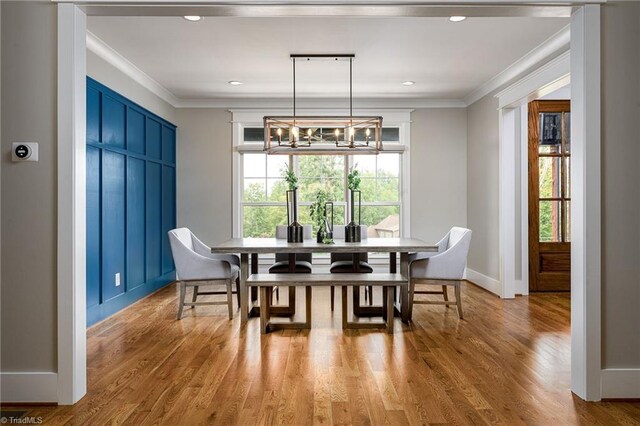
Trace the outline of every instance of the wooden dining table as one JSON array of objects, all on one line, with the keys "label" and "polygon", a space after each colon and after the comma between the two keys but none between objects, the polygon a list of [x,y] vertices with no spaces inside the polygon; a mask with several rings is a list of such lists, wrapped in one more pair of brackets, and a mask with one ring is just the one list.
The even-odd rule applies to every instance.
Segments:
[{"label": "wooden dining table", "polygon": [[[259,306],[257,306],[257,293],[248,292],[247,281],[249,274],[258,274],[258,256],[262,254],[285,253],[289,254],[289,264],[291,268],[295,267],[295,255],[303,253],[349,253],[353,255],[354,273],[359,273],[359,255],[365,253],[389,253],[389,273],[397,273],[397,254],[400,254],[400,273],[408,282],[409,276],[409,252],[437,252],[438,247],[415,238],[370,238],[357,242],[348,242],[337,240],[332,244],[319,243],[313,240],[306,240],[301,243],[288,243],[285,239],[267,238],[233,238],[211,247],[211,253],[235,253],[240,254],[240,302],[241,324],[245,325],[250,317],[259,316]],[[382,306],[360,306],[359,293],[354,287],[353,296],[353,307],[355,316],[377,316],[382,315]],[[401,286],[400,296],[395,307],[399,313],[402,321],[406,323],[410,320],[409,298],[409,285]],[[289,292],[289,306],[281,308],[277,313],[288,316],[295,314],[295,287],[290,287]],[[348,282],[335,284],[349,286]],[[251,270],[249,266],[249,260],[251,256]]]}]

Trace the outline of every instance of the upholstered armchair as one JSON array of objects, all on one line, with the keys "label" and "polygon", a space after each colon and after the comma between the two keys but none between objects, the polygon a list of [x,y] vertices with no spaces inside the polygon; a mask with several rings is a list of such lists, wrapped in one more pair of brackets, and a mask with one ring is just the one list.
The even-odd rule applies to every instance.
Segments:
[{"label": "upholstered armchair", "polygon": [[[463,318],[460,289],[460,285],[463,279],[471,239],[472,231],[468,229],[459,227],[453,227],[442,240],[437,243],[439,249],[437,253],[419,253],[411,254],[409,258],[410,266],[410,277],[409,290],[410,312],[412,313],[414,303],[419,304],[456,305],[459,318]],[[442,294],[445,301],[431,301],[415,300],[415,294]],[[443,291],[416,291],[416,284],[440,285]],[[454,286],[456,301],[448,301],[447,286]]]},{"label": "upholstered armchair", "polygon": [[[187,228],[172,229],[168,234],[176,270],[176,278],[180,287],[180,297],[177,318],[181,320],[184,306],[213,305],[228,305],[229,319],[233,319],[232,283],[236,281],[236,292],[239,300],[239,259],[236,255],[212,254],[209,248],[203,243]],[[227,294],[227,302],[197,302],[197,297],[201,295],[218,295]],[[198,287],[206,285],[216,285],[222,284],[226,286],[226,291],[218,291],[200,292]],[[185,302],[187,286],[193,287],[192,302]]]}]

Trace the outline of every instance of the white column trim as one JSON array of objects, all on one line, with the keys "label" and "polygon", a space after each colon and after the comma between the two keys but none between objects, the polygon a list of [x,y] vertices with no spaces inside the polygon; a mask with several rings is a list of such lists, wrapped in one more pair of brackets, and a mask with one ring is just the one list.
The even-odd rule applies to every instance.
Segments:
[{"label": "white column trim", "polygon": [[587,402],[601,400],[601,150],[601,124],[600,13],[600,5],[586,5],[576,10],[571,19],[571,68],[572,90],[571,111],[572,157],[571,180],[572,185],[571,300],[571,390]]},{"label": "white column trim", "polygon": [[80,8],[72,4],[59,4],[58,9],[58,139],[57,171],[58,175],[57,248],[57,285],[58,289],[57,302],[58,388],[57,403],[64,405],[75,404],[86,392],[86,146],[86,17]]}]

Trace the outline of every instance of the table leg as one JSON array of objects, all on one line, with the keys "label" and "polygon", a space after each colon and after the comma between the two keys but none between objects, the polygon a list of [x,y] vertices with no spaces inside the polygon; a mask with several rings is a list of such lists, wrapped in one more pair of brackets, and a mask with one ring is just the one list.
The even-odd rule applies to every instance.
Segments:
[{"label": "table leg", "polygon": [[250,305],[248,299],[248,294],[246,285],[246,281],[248,277],[249,269],[249,258],[247,253],[241,253],[240,272],[240,284],[239,288],[240,294],[240,302],[241,324],[243,327],[248,322],[249,310]]},{"label": "table leg", "polygon": [[[362,316],[362,312],[360,302],[360,286],[353,286],[352,292],[353,304],[353,312],[355,316]],[[359,273],[361,269],[360,266],[360,257],[359,253],[352,253],[352,267],[354,273]]]},{"label": "table leg", "polygon": [[268,299],[271,295],[267,295],[268,287],[261,286],[259,287],[260,297],[260,308],[261,306],[260,315],[260,326],[261,334],[266,334],[268,331],[269,316],[268,313],[269,312],[268,305]]},{"label": "table leg", "polygon": [[[389,255],[389,272],[393,274],[397,273],[397,253],[395,252],[390,252]],[[397,299],[397,287],[393,287],[393,297],[394,303]]]},{"label": "table leg", "polygon": [[[407,285],[401,287],[401,318],[404,323],[407,323],[411,318],[411,302],[410,298],[413,296],[409,294],[409,286],[407,282]],[[400,252],[400,272],[408,281],[409,277],[409,252]]]}]

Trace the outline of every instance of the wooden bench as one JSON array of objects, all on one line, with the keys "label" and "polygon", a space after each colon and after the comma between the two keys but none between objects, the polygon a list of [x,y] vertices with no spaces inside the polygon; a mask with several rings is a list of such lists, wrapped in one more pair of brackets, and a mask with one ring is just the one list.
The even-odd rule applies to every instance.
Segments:
[{"label": "wooden bench", "polygon": [[[393,333],[394,304],[393,293],[393,288],[397,286],[408,286],[407,279],[400,273],[357,273],[309,274],[289,273],[285,274],[251,274],[246,281],[247,288],[255,287],[259,288],[261,334],[280,329],[311,329],[311,319],[312,287],[323,286],[342,286],[342,328],[361,329],[384,328],[389,333]],[[384,306],[382,322],[349,322],[347,315],[347,286],[375,286],[382,287]],[[275,286],[294,287],[306,287],[306,317],[304,322],[271,322],[270,303],[271,305],[270,289]]]}]

